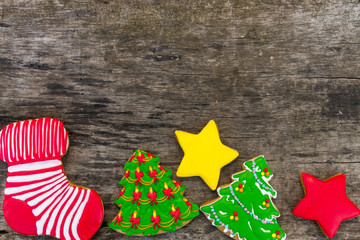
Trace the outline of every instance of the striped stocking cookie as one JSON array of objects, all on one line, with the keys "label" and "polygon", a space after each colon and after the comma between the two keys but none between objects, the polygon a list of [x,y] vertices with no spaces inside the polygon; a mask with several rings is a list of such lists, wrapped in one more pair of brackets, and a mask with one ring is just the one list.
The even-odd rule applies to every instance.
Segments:
[{"label": "striped stocking cookie", "polygon": [[62,239],[88,239],[92,237],[101,225],[103,217],[103,207],[101,199],[94,190],[74,185],[68,181],[63,170],[61,159],[66,152],[69,144],[67,132],[62,123],[56,119],[45,118],[34,120],[29,120],[10,124],[2,129],[0,133],[0,159],[8,163],[8,169],[3,210],[5,219],[11,228],[19,233],[27,235],[50,235]]}]

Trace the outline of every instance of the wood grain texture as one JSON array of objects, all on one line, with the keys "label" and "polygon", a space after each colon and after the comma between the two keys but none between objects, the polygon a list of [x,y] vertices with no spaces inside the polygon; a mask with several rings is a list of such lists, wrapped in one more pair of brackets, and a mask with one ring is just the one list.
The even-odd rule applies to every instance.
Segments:
[{"label": "wood grain texture", "polygon": [[[182,151],[174,137],[175,129],[198,133],[211,118],[217,122],[223,143],[239,151],[240,157],[222,170],[220,184],[229,183],[231,173],[241,170],[242,162],[263,153],[275,175],[270,184],[279,191],[275,203],[282,215],[278,221],[291,240],[326,239],[315,222],[294,217],[290,212],[304,195],[300,182],[299,174],[304,171],[322,179],[344,172],[347,178],[347,194],[354,203],[360,206],[360,120],[360,3],[356,0],[333,1],[291,0],[164,1],[102,0],[77,1],[61,0],[36,1],[2,0],[0,4],[0,127],[21,120],[48,116],[60,119],[70,133],[70,149],[63,161],[66,174],[73,183],[93,188],[102,197],[105,209],[104,223],[93,239],[136,239],[121,235],[107,228],[107,224],[119,212],[113,201],[121,189],[117,183],[124,174],[124,164],[137,147],[161,157],[161,164],[175,173],[182,157]],[[202,214],[185,227],[173,233],[160,235],[149,239],[228,239],[218,230]],[[200,178],[179,178],[173,177],[187,186],[185,197],[198,204],[217,197]],[[343,222],[333,240],[360,239],[360,217]],[[0,239],[38,239],[19,235],[8,227],[0,211]],[[6,163],[0,163],[0,204],[2,204],[7,168]]]}]

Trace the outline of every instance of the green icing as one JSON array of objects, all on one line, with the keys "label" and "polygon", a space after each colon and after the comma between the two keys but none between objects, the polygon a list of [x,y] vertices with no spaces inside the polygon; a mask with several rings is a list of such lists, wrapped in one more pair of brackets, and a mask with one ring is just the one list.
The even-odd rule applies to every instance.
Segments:
[{"label": "green icing", "polygon": [[[223,231],[235,239],[236,235],[239,239],[254,240],[266,240],[285,239],[286,235],[279,225],[276,220],[280,215],[278,211],[270,198],[276,197],[276,192],[268,182],[273,176],[263,156],[260,156],[244,163],[245,170],[232,175],[233,182],[231,184],[218,188],[218,193],[220,197],[208,204],[201,206],[201,209],[209,219],[213,221],[213,225],[220,227],[224,227]],[[241,187],[244,191],[240,192]]]},{"label": "green icing", "polygon": [[[169,169],[163,168],[159,165],[160,158],[140,150],[136,150],[125,166],[127,172],[119,184],[124,187],[120,192],[119,197],[113,202],[120,206],[121,220],[119,222],[120,216],[118,215],[113,222],[109,223],[109,227],[116,230],[120,230],[128,235],[153,235],[157,234],[159,230],[167,232],[175,231],[177,227],[181,227],[186,222],[191,220],[199,214],[199,207],[195,204],[190,202],[182,195],[185,190],[185,187],[171,179],[172,173]],[[157,203],[151,202],[148,196],[150,189],[158,195],[156,197]],[[136,211],[136,218],[140,217],[140,221],[136,226],[131,224],[131,216]],[[154,209],[156,212],[156,216],[160,216],[159,226],[155,226],[151,219],[154,214]],[[180,219],[176,219],[169,213],[179,209]],[[138,201],[133,201],[133,193],[137,190],[141,195]],[[172,188],[172,196],[165,195],[163,191],[167,187]],[[155,184],[154,177],[149,175],[150,172],[156,170],[158,180]],[[141,181],[137,182],[136,172],[142,172]],[[144,163],[138,160],[142,156],[144,156]]]}]

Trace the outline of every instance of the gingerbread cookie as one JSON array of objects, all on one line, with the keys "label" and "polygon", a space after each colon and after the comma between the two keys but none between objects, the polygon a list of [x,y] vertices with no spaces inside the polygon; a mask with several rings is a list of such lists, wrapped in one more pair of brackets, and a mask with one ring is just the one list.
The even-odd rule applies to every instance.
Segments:
[{"label": "gingerbread cookie", "polygon": [[216,124],[212,119],[203,129],[199,134],[193,134],[181,131],[177,131],[175,132],[177,140],[184,152],[184,156],[178,169],[177,176],[182,177],[200,176],[211,189],[215,190],[218,184],[221,168],[234,160],[238,155],[237,151],[226,146],[221,142],[218,129]]},{"label": "gingerbread cookie", "polygon": [[276,192],[268,183],[273,176],[263,156],[259,156],[244,163],[243,167],[243,171],[236,173],[232,175],[233,182],[224,186],[220,186],[217,190],[219,198],[212,200],[201,205],[200,209],[211,222],[215,226],[229,236],[235,239],[258,240],[268,240],[285,239],[286,235],[280,227],[276,219],[281,215],[273,203],[271,198],[276,198]]},{"label": "gingerbread cookie", "polygon": [[293,210],[293,214],[298,217],[310,220],[314,220],[317,222],[324,233],[329,238],[333,238],[342,221],[348,219],[355,217],[360,215],[360,210],[346,195],[345,189],[346,187],[346,182],[345,175],[343,174],[336,175],[324,181],[322,181],[306,173],[302,173],[301,178],[303,186],[305,192],[305,196]]},{"label": "gingerbread cookie", "polygon": [[65,176],[61,160],[68,148],[69,143],[68,134],[61,122],[54,118],[42,118],[34,120],[28,120],[10,124],[2,129],[0,133],[0,159],[8,163],[8,169],[3,210],[5,219],[11,228],[19,233],[27,235],[48,235],[63,239],[88,239],[92,237],[101,225],[103,217],[103,207],[101,199],[95,191],[70,183]]},{"label": "gingerbread cookie", "polygon": [[110,228],[123,234],[132,235],[153,235],[168,232],[172,232],[179,228],[183,227],[199,214],[199,207],[195,204],[187,200],[183,195],[186,187],[181,184],[171,179],[171,171],[159,165],[160,158],[151,154],[137,149],[125,165],[126,172],[124,178],[118,183],[124,186],[115,202],[120,208],[119,213],[109,225]]}]

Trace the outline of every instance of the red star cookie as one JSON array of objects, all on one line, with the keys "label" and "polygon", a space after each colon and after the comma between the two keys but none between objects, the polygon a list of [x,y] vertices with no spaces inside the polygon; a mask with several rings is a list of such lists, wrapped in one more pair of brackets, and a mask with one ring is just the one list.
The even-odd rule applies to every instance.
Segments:
[{"label": "red star cookie", "polygon": [[306,173],[301,173],[302,181],[305,193],[305,196],[293,210],[293,214],[298,217],[310,220],[315,220],[328,238],[332,238],[343,220],[349,219],[360,215],[360,211],[354,203],[350,201],[346,195],[345,190],[346,182],[345,175],[343,174],[336,175],[324,181],[322,181]]}]

